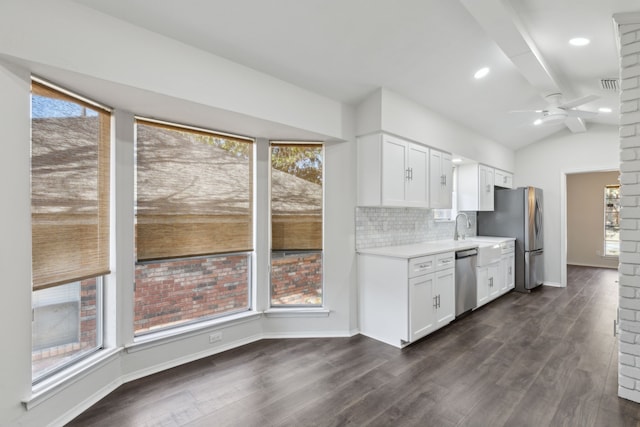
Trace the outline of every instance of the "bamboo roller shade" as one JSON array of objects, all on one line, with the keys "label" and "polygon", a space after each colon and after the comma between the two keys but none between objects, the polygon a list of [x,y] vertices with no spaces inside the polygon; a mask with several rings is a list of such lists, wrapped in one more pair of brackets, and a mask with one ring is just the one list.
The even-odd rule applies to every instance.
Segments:
[{"label": "bamboo roller shade", "polygon": [[[32,200],[32,278],[34,290],[41,289],[109,273],[109,197],[110,113],[38,82],[32,82],[32,95],[45,98],[47,115],[32,118],[32,154],[31,158]],[[67,107],[71,104],[90,110],[90,115],[70,115]]]},{"label": "bamboo roller shade", "polygon": [[[136,248],[139,261],[247,251],[253,251],[252,189],[253,175],[253,142],[245,139],[159,123],[137,120],[137,189]],[[231,148],[220,145],[220,141],[233,143]]]},{"label": "bamboo roller shade", "polygon": [[[271,206],[271,244],[272,250],[323,250],[323,216],[322,185],[317,183],[304,180],[293,173],[281,173],[276,177],[276,171],[272,169]],[[271,143],[273,157],[278,154],[272,149],[276,147],[286,148],[289,153],[298,149],[303,150],[313,149],[318,150],[318,154],[322,155],[322,148],[321,144],[297,143]],[[318,168],[322,174],[322,164]]]}]

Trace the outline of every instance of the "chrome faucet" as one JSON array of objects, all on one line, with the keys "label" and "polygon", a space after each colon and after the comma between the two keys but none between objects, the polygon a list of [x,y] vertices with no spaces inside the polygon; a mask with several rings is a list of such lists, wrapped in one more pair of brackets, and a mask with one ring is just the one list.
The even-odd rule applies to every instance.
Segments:
[{"label": "chrome faucet", "polygon": [[[471,223],[468,217],[465,213],[460,212],[456,215],[455,222],[454,240],[459,240],[460,234],[459,236],[458,229],[458,218],[463,215],[466,220],[466,225],[467,229],[471,229]],[[462,235],[462,240],[464,240],[465,236],[464,232]]]}]

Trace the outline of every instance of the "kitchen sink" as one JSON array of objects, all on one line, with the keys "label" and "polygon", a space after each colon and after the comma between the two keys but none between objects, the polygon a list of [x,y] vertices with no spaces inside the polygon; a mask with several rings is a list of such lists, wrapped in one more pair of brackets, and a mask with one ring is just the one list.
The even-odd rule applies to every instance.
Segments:
[{"label": "kitchen sink", "polygon": [[500,241],[503,241],[504,239],[499,240],[487,241],[486,238],[472,238],[467,240],[469,240],[479,244],[478,245],[477,266],[484,266],[495,262],[499,262],[501,258],[502,252]]}]

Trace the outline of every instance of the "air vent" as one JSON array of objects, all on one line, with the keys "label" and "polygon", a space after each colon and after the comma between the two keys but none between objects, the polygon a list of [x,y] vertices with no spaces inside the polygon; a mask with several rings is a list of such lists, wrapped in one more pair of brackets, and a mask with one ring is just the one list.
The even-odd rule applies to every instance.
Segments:
[{"label": "air vent", "polygon": [[619,90],[619,82],[617,78],[603,78],[601,79],[600,80],[600,85],[601,89],[608,91],[618,92]]}]

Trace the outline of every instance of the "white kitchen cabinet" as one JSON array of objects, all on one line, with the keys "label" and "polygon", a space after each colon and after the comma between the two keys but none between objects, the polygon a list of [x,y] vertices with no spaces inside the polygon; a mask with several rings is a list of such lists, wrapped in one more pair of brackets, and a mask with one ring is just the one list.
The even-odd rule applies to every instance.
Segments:
[{"label": "white kitchen cabinet", "polygon": [[360,332],[364,335],[398,347],[402,347],[421,338],[451,322],[455,316],[455,286],[454,251],[432,255],[412,258],[402,258],[365,254],[358,254],[358,263],[360,314]]},{"label": "white kitchen cabinet", "polygon": [[409,324],[410,336],[408,341],[413,342],[425,336],[435,329],[435,324],[436,320],[434,315],[437,305],[437,297],[434,292],[435,275],[432,273],[409,279],[409,285],[410,289],[409,294]]},{"label": "white kitchen cabinet", "polygon": [[446,270],[438,271],[435,274],[435,280],[434,293],[436,298],[435,303],[436,307],[435,314],[435,329],[438,329],[454,320],[455,316],[455,272],[454,267]]},{"label": "white kitchen cabinet", "polygon": [[503,279],[501,285],[500,294],[503,294],[515,288],[515,258],[514,253],[507,253],[502,255],[501,263],[501,267]]},{"label": "white kitchen cabinet", "polygon": [[452,158],[451,154],[430,148],[430,165],[429,169],[430,201],[429,205],[431,208],[444,209],[451,209],[452,205],[452,189],[453,171]]},{"label": "white kitchen cabinet", "polygon": [[429,148],[387,134],[375,134],[358,138],[357,148],[358,192],[358,206],[393,206],[416,207],[428,207],[429,201]]},{"label": "white kitchen cabinet", "polygon": [[513,174],[509,172],[503,171],[495,168],[494,177],[494,185],[498,187],[509,188],[513,188]]},{"label": "white kitchen cabinet", "polygon": [[458,210],[465,211],[492,211],[494,208],[494,169],[488,166],[480,164],[467,164],[458,166]]},{"label": "white kitchen cabinet", "polygon": [[487,265],[477,267],[477,308],[496,298],[500,293],[502,278],[501,274],[500,261],[496,261]]}]

